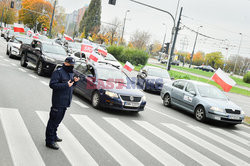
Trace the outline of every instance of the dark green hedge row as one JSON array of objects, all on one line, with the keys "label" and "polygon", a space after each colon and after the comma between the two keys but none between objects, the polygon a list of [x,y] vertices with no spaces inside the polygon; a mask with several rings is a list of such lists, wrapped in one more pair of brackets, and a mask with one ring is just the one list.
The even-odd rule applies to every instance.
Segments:
[{"label": "dark green hedge row", "polygon": [[245,83],[250,83],[250,72],[248,72],[244,75],[243,80]]},{"label": "dark green hedge row", "polygon": [[107,49],[109,53],[113,55],[117,60],[121,62],[126,63],[126,61],[128,61],[132,64],[137,66],[137,65],[141,64],[142,65],[146,65],[147,62],[149,57],[148,53],[143,50],[136,49],[132,48],[129,48],[121,46],[116,46],[112,45],[114,46],[109,46]]}]

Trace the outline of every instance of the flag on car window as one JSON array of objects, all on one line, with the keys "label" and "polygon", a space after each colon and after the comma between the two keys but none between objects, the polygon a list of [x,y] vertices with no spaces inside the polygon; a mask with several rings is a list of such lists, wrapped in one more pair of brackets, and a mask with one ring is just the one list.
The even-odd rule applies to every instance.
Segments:
[{"label": "flag on car window", "polygon": [[71,37],[65,34],[64,35],[65,40],[70,41],[74,41]]},{"label": "flag on car window", "polygon": [[93,46],[84,44],[82,44],[81,49],[82,52],[92,53],[94,49]]},{"label": "flag on car window", "polygon": [[106,57],[107,55],[107,51],[106,51],[102,49],[98,49],[98,53]]},{"label": "flag on car window", "polygon": [[92,54],[89,56],[90,59],[96,62],[98,61],[98,58]]},{"label": "flag on car window", "polygon": [[22,33],[26,32],[24,30],[24,26],[21,24],[14,23],[14,32],[18,32]]},{"label": "flag on car window", "polygon": [[211,79],[215,81],[216,83],[220,85],[225,92],[229,92],[234,85],[236,85],[236,82],[227,75],[219,68],[212,77]]},{"label": "flag on car window", "polygon": [[134,67],[131,63],[127,61],[125,65],[124,64],[124,68],[130,72],[134,69]]},{"label": "flag on car window", "polygon": [[30,30],[28,30],[27,33],[28,36],[30,36],[34,33]]}]

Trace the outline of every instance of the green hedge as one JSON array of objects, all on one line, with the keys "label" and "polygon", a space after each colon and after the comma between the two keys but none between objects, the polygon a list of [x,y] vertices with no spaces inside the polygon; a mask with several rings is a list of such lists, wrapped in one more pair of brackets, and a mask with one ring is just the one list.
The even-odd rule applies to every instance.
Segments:
[{"label": "green hedge", "polygon": [[108,52],[114,56],[117,60],[122,62],[125,63],[128,61],[132,64],[137,66],[137,65],[141,64],[142,65],[146,65],[147,62],[149,57],[148,53],[143,50],[128,48],[121,46],[111,46],[107,48]]},{"label": "green hedge", "polygon": [[248,72],[244,75],[243,80],[245,83],[250,83],[250,72]]}]

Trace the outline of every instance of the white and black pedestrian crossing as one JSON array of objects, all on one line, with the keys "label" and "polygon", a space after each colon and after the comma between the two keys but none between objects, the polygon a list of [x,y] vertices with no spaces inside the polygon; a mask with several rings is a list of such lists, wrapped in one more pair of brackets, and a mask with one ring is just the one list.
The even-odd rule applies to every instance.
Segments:
[{"label": "white and black pedestrian crossing", "polygon": [[[159,162],[163,165],[190,165],[185,163],[193,163],[192,165],[198,165],[211,166],[222,165],[226,162],[232,165],[250,165],[250,154],[248,148],[233,138],[241,138],[245,140],[249,137],[249,133],[245,131],[232,130],[228,136],[227,130],[221,129],[216,131],[210,128],[205,128],[186,125],[181,127],[174,124],[161,123],[155,124],[141,120],[131,120],[128,122],[133,124],[132,127],[124,121],[117,118],[103,117],[102,122],[108,125],[102,126],[94,119],[86,115],[70,114],[70,120],[76,122],[80,129],[78,132],[85,132],[89,134],[91,139],[99,144],[109,155],[107,158],[111,156],[113,160],[122,165],[128,166],[151,165],[151,163],[147,163],[141,158],[137,158],[132,151],[131,147],[124,147],[124,144],[110,132],[116,129],[134,148],[139,149],[146,155],[150,155],[155,162]],[[29,131],[22,117],[17,109],[4,108],[0,108],[0,127],[2,126],[4,133],[4,137],[6,138],[12,161],[14,165],[43,165],[47,164],[46,156],[41,155],[39,152],[41,147],[37,147],[32,138],[32,132]],[[59,128],[58,135],[64,140],[58,143],[60,150],[64,155],[71,165],[87,165],[85,166],[101,165],[96,157],[92,153],[88,151],[87,145],[81,142],[77,136],[76,131],[62,123]],[[49,112],[37,111],[35,115],[41,120],[39,123],[43,124],[44,128],[39,130],[44,133],[49,116]],[[170,152],[166,147],[165,149],[157,144],[156,140],[151,138],[157,138],[167,145],[165,147],[171,146],[174,151]],[[193,162],[186,162],[180,158],[176,159],[176,154],[181,154],[186,156],[186,158]],[[233,151],[241,154],[236,156],[231,152]],[[142,132],[138,130],[146,130],[147,136]],[[224,146],[217,146],[214,142],[215,142]],[[0,166],[5,164],[0,161]],[[200,146],[202,150],[196,150]],[[215,160],[213,156],[219,156]],[[225,132],[227,133],[227,137],[224,137]],[[148,137],[149,133],[153,137]],[[193,144],[187,143],[189,140]],[[232,151],[228,151],[229,147]],[[184,139],[188,141],[182,141]]]}]

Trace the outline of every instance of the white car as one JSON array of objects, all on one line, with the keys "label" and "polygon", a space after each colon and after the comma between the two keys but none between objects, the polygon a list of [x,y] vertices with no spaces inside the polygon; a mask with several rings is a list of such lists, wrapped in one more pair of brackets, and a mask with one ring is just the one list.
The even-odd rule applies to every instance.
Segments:
[{"label": "white car", "polygon": [[7,49],[6,53],[10,58],[15,57],[20,57],[19,52],[21,45],[22,44],[30,44],[32,41],[32,39],[27,37],[28,36],[17,36],[15,37],[14,37],[8,41],[7,45]]},{"label": "white car", "polygon": [[108,63],[119,68],[122,68],[122,66],[118,60],[112,55],[108,53],[106,57],[104,57],[103,56],[104,60],[99,60],[99,63]]}]

